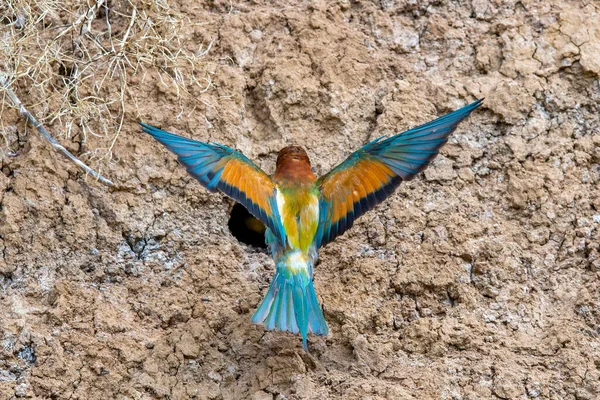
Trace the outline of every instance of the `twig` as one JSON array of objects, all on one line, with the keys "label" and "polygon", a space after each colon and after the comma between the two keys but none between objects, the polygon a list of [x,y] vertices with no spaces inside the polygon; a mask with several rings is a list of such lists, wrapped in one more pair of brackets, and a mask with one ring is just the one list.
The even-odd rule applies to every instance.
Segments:
[{"label": "twig", "polygon": [[102,183],[112,187],[114,186],[113,182],[104,177],[89,167],[76,157],[57,141],[56,141],[46,129],[26,108],[9,86],[8,79],[6,75],[0,71],[0,88],[6,91],[7,94],[14,106],[17,107],[20,113],[54,148],[62,153],[83,170]]},{"label": "twig", "polygon": [[54,42],[82,23],[87,20],[87,26],[81,27],[86,30],[80,33],[85,33],[91,30],[91,22],[93,18],[102,4],[103,4],[105,0],[96,0],[95,4],[89,7],[87,11],[84,13],[76,20],[70,25],[65,29],[58,34],[54,39]]},{"label": "twig", "polygon": [[202,44],[198,52],[198,57],[201,57],[207,55],[211,49],[212,46],[214,42],[214,39],[211,39],[206,49],[202,51]]},{"label": "twig", "polygon": [[134,24],[137,11],[134,5],[133,7],[132,14],[130,20],[130,22],[123,38],[121,42],[120,51],[122,53],[127,40],[131,32],[131,30]]}]

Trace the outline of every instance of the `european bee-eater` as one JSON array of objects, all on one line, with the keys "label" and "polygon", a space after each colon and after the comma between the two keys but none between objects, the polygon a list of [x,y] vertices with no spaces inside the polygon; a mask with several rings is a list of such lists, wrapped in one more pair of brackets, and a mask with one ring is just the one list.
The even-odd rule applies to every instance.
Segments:
[{"label": "european bee-eater", "polygon": [[328,327],[313,287],[313,271],[319,249],[349,229],[355,220],[391,195],[402,181],[409,180],[427,167],[459,123],[481,104],[481,99],[458,110],[425,124],[388,138],[378,138],[363,146],[324,176],[317,178],[313,171],[306,151],[300,146],[287,146],[278,153],[275,173],[270,177],[241,153],[221,144],[200,142],[175,135],[143,123],[142,129],[168,148],[193,177],[210,191],[219,190],[244,206],[249,212],[266,225],[265,238],[276,266],[275,275],[264,298],[251,318],[252,323],[263,324],[267,330],[288,331],[301,334],[303,348],[307,350],[307,334],[328,335]]}]

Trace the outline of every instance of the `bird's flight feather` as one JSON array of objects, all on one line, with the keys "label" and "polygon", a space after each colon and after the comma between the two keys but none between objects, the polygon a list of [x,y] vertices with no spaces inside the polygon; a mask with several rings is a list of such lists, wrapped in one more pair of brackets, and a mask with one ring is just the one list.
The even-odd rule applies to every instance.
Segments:
[{"label": "bird's flight feather", "polygon": [[243,205],[253,215],[270,228],[281,243],[285,243],[285,232],[277,208],[275,196],[276,186],[270,177],[241,153],[226,146],[214,143],[204,143],[172,134],[144,123],[140,123],[144,132],[148,133],[174,153],[190,175],[194,177],[204,186],[212,192],[219,190]]},{"label": "bird's flight feather", "polygon": [[426,168],[447,141],[448,137],[456,128],[459,123],[481,104],[481,99],[458,110],[422,125],[386,139],[380,138],[373,140],[352,154],[343,162],[316,182],[321,193],[319,227],[316,238],[317,248],[324,246],[351,227],[356,219],[384,200],[405,180],[409,180]]}]

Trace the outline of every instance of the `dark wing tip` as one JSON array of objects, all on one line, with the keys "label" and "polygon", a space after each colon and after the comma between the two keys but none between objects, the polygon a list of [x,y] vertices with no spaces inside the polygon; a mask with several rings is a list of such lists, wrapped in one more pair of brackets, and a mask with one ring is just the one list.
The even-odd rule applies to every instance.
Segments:
[{"label": "dark wing tip", "polygon": [[471,105],[473,106],[473,110],[474,109],[478,107],[484,102],[485,98],[486,97],[482,97],[482,98],[476,100],[475,102],[471,103]]},{"label": "dark wing tip", "polygon": [[474,110],[480,106],[483,102],[485,98],[481,98],[454,111],[449,113],[450,114],[446,114],[446,116],[453,115],[457,115],[465,114],[465,118]]},{"label": "dark wing tip", "polygon": [[460,109],[454,111],[461,111],[466,112],[467,115],[480,106],[481,106],[485,99],[486,98],[481,98],[465,106]]},{"label": "dark wing tip", "polygon": [[138,122],[138,123],[141,127],[143,132],[144,132],[151,135],[151,136],[156,137],[156,135],[162,133],[160,132],[165,132],[160,129],[147,124],[141,121]]},{"label": "dark wing tip", "polygon": [[145,130],[156,129],[150,125],[147,124],[141,121],[138,122],[138,124],[143,128],[141,129]]}]

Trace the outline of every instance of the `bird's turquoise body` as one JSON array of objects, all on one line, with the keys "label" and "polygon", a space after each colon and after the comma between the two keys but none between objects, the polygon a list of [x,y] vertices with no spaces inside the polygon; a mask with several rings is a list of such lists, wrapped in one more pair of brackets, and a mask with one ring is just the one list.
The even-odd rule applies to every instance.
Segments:
[{"label": "bird's turquoise body", "polygon": [[313,272],[317,257],[316,233],[319,220],[319,193],[313,181],[304,186],[278,186],[276,196],[278,209],[287,238],[287,243],[282,244],[269,228],[266,232],[266,240],[275,263],[276,270],[274,278],[266,295],[251,319],[255,323],[264,323],[268,330],[276,329],[301,334],[303,341],[303,348],[307,350],[307,333],[310,331],[318,335],[328,335],[328,327],[317,299],[313,283]]},{"label": "bird's turquoise body", "polygon": [[275,174],[268,176],[241,153],[220,144],[200,142],[178,136],[142,123],[142,128],[174,153],[190,174],[211,191],[219,190],[240,203],[266,226],[266,240],[275,263],[275,275],[264,298],[251,318],[252,322],[263,325],[269,330],[288,331],[301,334],[303,347],[307,350],[307,337],[309,332],[319,335],[327,335],[329,330],[315,292],[313,275],[319,249],[352,227],[354,221],[383,201],[405,180],[410,180],[430,163],[462,120],[481,104],[482,99],[423,125],[385,139],[379,138],[364,145],[331,171],[318,179],[312,171],[308,155],[300,146],[287,146],[279,152]]}]

